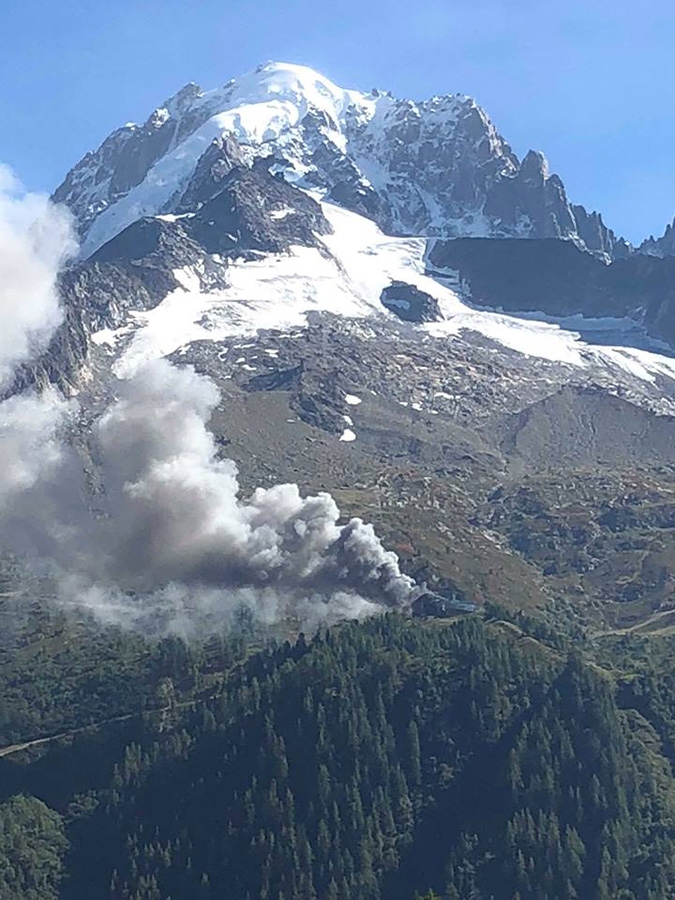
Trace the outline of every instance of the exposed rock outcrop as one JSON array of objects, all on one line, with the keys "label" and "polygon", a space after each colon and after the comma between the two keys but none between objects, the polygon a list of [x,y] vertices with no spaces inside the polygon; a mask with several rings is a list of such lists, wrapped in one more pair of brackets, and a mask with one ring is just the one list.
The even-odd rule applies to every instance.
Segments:
[{"label": "exposed rock outcrop", "polygon": [[675,219],[672,223],[668,224],[663,235],[659,238],[650,237],[643,242],[638,249],[640,253],[657,257],[675,256]]},{"label": "exposed rock outcrop", "polygon": [[439,321],[442,317],[438,301],[427,293],[412,285],[396,280],[382,291],[381,302],[389,311],[404,321],[419,323]]},{"label": "exposed rock outcrop", "polygon": [[529,240],[460,239],[452,241],[438,241],[429,249],[428,262],[431,272],[454,274],[463,293],[477,306],[520,313],[541,313],[558,318],[580,315],[586,317],[631,317],[652,338],[675,345],[675,257],[657,258],[636,254],[607,264],[582,250],[572,242],[555,240]]}]

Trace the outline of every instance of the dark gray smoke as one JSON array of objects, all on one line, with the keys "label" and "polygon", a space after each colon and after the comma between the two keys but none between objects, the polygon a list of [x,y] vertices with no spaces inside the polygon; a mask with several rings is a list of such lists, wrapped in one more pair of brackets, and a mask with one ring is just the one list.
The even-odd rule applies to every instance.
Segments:
[{"label": "dark gray smoke", "polygon": [[[89,607],[105,620],[138,627],[189,632],[226,620],[244,605],[263,623],[295,618],[306,627],[408,604],[415,585],[400,572],[397,556],[385,550],[371,527],[357,518],[340,527],[338,508],[329,493],[303,498],[295,484],[277,485],[241,499],[235,463],[219,459],[207,424],[219,397],[214,383],[190,370],[159,361],[149,364],[128,381],[119,383],[119,397],[94,426],[93,442],[101,464],[105,494],[94,502],[84,489],[81,468],[63,440],[63,430],[76,411],[54,395],[14,397],[0,405],[0,498],[4,544],[22,552],[34,565],[50,565],[63,601]],[[66,218],[46,201],[18,197],[15,184],[0,170],[7,189],[0,188],[0,335],[0,371],[0,385],[18,364],[44,345],[61,318],[54,284],[58,266],[73,246]]]},{"label": "dark gray smoke", "polygon": [[146,592],[176,581],[204,586],[259,587],[276,586],[323,592],[341,589],[357,592],[393,606],[404,603],[410,591],[410,581],[401,574],[395,554],[385,551],[372,528],[356,518],[343,527],[338,526],[339,510],[328,493],[302,498],[297,485],[289,484],[257,489],[247,500],[240,499],[236,468],[232,461],[217,459],[215,442],[206,425],[219,398],[213,382],[188,368],[176,369],[163,360],[149,364],[131,380],[122,384],[120,398],[97,424],[96,433],[102,449],[106,485],[109,491],[110,517],[102,529],[108,554],[106,569],[112,580],[130,590]]},{"label": "dark gray smoke", "polygon": [[339,510],[329,493],[303,498],[295,484],[256,489],[250,497],[241,499],[235,463],[217,458],[216,445],[206,425],[219,398],[213,382],[188,368],[175,368],[165,361],[151,362],[130,380],[120,384],[120,397],[94,427],[100,451],[106,495],[100,516],[83,527],[61,526],[60,532],[68,535],[69,561],[79,560],[66,582],[70,591],[74,590],[73,571],[77,577],[76,593],[105,615],[106,597],[118,614],[144,618],[153,604],[159,617],[184,620],[189,609],[214,616],[220,605],[224,613],[244,603],[264,622],[286,617],[313,622],[369,614],[381,606],[402,607],[409,601],[414,583],[400,572],[397,556],[383,548],[372,527],[357,519],[338,526]]}]

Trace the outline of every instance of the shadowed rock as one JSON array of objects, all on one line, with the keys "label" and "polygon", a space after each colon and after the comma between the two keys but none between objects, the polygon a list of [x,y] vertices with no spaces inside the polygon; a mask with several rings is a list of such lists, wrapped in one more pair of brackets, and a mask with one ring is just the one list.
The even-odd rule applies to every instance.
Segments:
[{"label": "shadowed rock", "polygon": [[381,302],[387,309],[399,318],[405,321],[416,323],[432,322],[441,320],[442,316],[439,305],[437,300],[427,293],[412,285],[397,280],[384,289],[381,295]]}]

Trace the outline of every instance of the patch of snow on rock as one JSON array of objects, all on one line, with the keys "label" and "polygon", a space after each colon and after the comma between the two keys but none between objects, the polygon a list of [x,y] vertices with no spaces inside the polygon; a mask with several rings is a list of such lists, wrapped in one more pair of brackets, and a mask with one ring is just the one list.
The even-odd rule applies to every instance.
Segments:
[{"label": "patch of snow on rock", "polygon": [[351,429],[347,428],[343,432],[339,439],[340,442],[352,442],[356,440],[356,434]]}]

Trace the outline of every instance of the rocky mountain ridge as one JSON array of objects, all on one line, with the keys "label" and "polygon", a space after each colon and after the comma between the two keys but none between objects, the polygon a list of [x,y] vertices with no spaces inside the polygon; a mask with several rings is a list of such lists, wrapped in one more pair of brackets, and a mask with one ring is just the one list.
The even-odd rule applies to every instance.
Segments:
[{"label": "rocky mountain ridge", "polygon": [[655,238],[651,236],[643,242],[638,249],[640,253],[657,257],[675,256],[675,218],[672,223],[668,224],[663,235],[659,238]]},{"label": "rocky mountain ridge", "polygon": [[141,216],[180,212],[195,202],[218,171],[257,157],[273,157],[278,171],[288,180],[376,221],[385,232],[396,235],[564,238],[607,259],[626,255],[631,248],[606,227],[599,215],[569,202],[561,178],[550,174],[543,154],[531,151],[520,161],[482,108],[472,98],[455,94],[419,102],[398,99],[380,90],[367,94],[341,89],[315,71],[299,66],[271,62],[215,91],[205,92],[191,83],[155,110],[143,125],[128,124],[112,133],[95,152],[87,154],[68,174],[52,196],[67,205],[75,216],[86,256]]}]

